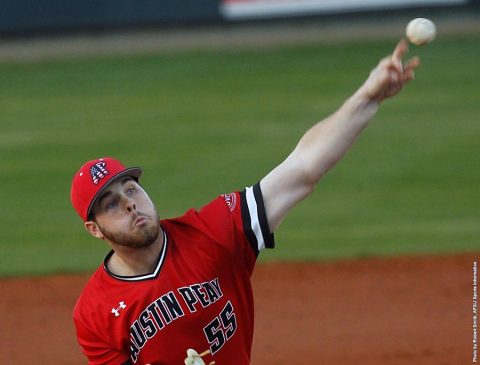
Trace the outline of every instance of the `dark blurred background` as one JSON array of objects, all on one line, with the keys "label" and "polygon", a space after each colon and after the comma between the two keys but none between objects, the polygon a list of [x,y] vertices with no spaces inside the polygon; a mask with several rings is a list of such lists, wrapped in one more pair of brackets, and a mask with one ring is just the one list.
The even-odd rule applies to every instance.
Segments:
[{"label": "dark blurred background", "polygon": [[303,19],[323,17],[326,22],[334,15],[345,17],[367,13],[392,14],[425,8],[429,10],[435,9],[447,13],[455,10],[474,11],[480,3],[480,0],[340,0],[336,1],[326,0],[127,0],[86,0],[82,1],[66,0],[2,0],[0,6],[0,33],[2,37],[28,36],[61,32],[96,31],[110,31],[116,29],[129,29],[188,26],[216,24],[262,23],[290,19]]}]

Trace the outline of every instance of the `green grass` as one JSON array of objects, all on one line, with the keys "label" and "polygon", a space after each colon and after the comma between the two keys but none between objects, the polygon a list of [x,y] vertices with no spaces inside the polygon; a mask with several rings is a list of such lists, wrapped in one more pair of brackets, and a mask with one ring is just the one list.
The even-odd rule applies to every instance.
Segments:
[{"label": "green grass", "polygon": [[[219,194],[242,188],[256,182],[287,155],[307,128],[333,111],[359,86],[378,59],[389,53],[393,40],[349,43],[335,46],[297,46],[265,50],[185,52],[174,54],[86,59],[17,64],[0,64],[0,153],[1,157],[0,222],[1,237],[0,275],[12,275],[91,270],[100,263],[107,248],[104,243],[88,236],[69,204],[70,177],[85,160],[104,155],[117,157],[129,165],[141,165],[145,171],[143,182],[163,217],[176,216],[192,206],[200,206]],[[316,193],[296,208],[276,233],[277,249],[264,255],[265,259],[332,259],[350,257],[415,253],[471,251],[480,249],[478,140],[480,136],[479,72],[478,67],[480,34],[467,37],[443,38],[425,48],[412,50],[422,56],[423,66],[417,73],[417,80],[398,98],[388,101],[345,159],[319,183]]]}]

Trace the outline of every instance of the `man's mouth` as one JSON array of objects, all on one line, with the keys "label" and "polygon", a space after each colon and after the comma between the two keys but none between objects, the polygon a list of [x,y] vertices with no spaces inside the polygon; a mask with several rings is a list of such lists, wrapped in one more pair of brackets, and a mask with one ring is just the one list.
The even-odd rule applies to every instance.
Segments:
[{"label": "man's mouth", "polygon": [[147,217],[141,216],[136,219],[135,220],[133,226],[134,228],[138,226],[143,226],[147,221]]}]

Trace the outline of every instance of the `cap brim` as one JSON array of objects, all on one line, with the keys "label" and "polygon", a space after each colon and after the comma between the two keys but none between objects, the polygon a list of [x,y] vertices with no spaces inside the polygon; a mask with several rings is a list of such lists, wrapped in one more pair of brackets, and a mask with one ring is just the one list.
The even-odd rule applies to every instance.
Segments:
[{"label": "cap brim", "polygon": [[105,189],[115,181],[122,177],[128,176],[134,178],[138,183],[138,180],[142,174],[143,170],[141,168],[137,167],[132,167],[126,169],[115,175],[97,192],[91,201],[89,206],[87,210],[87,220],[92,208],[94,204],[97,199]]}]

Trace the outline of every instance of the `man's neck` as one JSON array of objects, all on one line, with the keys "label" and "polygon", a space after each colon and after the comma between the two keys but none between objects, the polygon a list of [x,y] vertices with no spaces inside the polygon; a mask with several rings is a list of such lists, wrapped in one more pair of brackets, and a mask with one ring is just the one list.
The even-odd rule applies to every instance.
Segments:
[{"label": "man's neck", "polygon": [[164,234],[161,228],[157,239],[149,246],[138,248],[134,248],[112,244],[112,246],[114,253],[106,263],[109,271],[115,275],[122,276],[136,276],[149,274],[154,271],[159,256],[164,244]]}]

